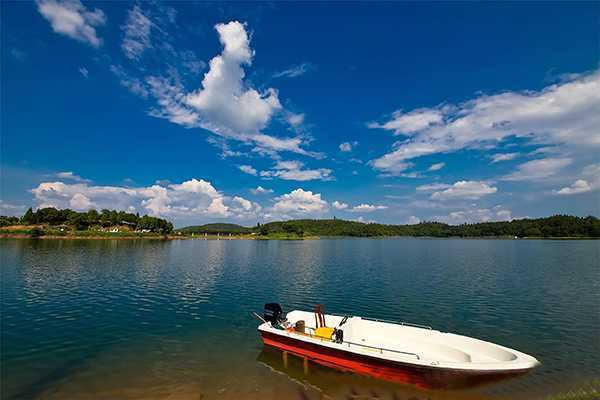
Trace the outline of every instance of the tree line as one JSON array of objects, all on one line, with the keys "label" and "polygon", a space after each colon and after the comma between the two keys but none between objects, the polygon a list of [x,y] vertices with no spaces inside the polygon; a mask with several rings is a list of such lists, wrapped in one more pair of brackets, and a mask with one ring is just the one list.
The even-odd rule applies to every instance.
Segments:
[{"label": "tree line", "polygon": [[19,225],[29,225],[46,224],[54,226],[61,225],[66,225],[77,230],[86,230],[96,227],[108,227],[118,225],[126,225],[136,230],[145,230],[156,233],[167,234],[173,232],[173,226],[171,222],[160,218],[112,210],[104,209],[99,212],[93,209],[86,212],[79,212],[68,209],[59,209],[52,207],[45,207],[35,211],[30,207],[22,217],[12,217],[0,216],[0,226]]},{"label": "tree line", "polygon": [[254,229],[259,235],[280,234],[288,234],[300,236],[343,236],[366,237],[389,236],[454,237],[587,237],[600,237],[600,220],[594,216],[582,217],[563,215],[557,215],[546,218],[530,219],[457,225],[452,225],[436,222],[424,222],[412,225],[392,225],[373,223],[365,223],[337,219],[319,220],[310,219],[274,222],[258,225]]},{"label": "tree line", "polygon": [[[573,238],[584,237],[600,238],[600,219],[594,216],[580,217],[565,215],[556,215],[543,218],[455,225],[436,222],[423,222],[411,225],[395,225],[342,220],[338,219],[307,219],[271,222],[250,227],[224,223],[182,228],[177,231],[183,233],[232,234],[236,235],[253,233],[259,236],[279,235],[296,236],[340,236],[363,237],[394,236],[445,237],[565,237]],[[79,230],[85,230],[96,227],[106,227],[118,225],[127,225],[136,230],[146,230],[157,233],[166,234],[173,232],[173,224],[165,219],[113,210],[78,212],[72,210],[47,207],[34,211],[30,208],[22,217],[12,217],[0,216],[0,226],[45,224],[54,225],[67,225]]]}]

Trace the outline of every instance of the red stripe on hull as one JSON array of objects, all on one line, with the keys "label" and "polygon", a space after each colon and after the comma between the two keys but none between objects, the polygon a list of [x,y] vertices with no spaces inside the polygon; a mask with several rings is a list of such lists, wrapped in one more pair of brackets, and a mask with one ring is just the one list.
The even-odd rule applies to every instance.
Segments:
[{"label": "red stripe on hull", "polygon": [[321,365],[399,383],[414,385],[418,387],[428,389],[472,387],[522,374],[528,371],[492,371],[486,372],[463,370],[444,370],[419,366],[367,356],[330,348],[288,337],[267,332],[261,332],[264,344],[307,358]]}]

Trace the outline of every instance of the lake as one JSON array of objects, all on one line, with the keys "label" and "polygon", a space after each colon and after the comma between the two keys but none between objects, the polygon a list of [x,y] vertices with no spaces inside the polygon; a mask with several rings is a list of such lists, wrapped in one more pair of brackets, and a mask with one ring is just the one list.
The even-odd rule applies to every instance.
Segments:
[{"label": "lake", "polygon": [[[388,239],[336,239],[291,241],[227,240],[0,240],[1,262],[1,395],[5,399],[339,399],[543,399],[554,393],[591,392],[600,388],[600,241],[437,239],[392,238]],[[495,384],[458,391],[426,391],[407,385],[394,384],[310,364],[306,374],[300,360],[293,357],[284,365],[280,351],[264,350],[251,311],[261,312],[264,302],[279,301],[287,311],[296,308],[312,310],[315,304],[324,304],[327,313],[356,315],[413,322],[498,343],[530,354],[542,361],[542,366],[526,376]]]}]

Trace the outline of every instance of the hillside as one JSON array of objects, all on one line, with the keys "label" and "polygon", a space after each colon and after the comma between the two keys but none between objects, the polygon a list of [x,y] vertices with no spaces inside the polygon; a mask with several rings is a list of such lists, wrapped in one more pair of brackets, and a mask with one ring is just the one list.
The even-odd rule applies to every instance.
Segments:
[{"label": "hillside", "polygon": [[183,233],[232,234],[246,234],[254,232],[260,237],[275,237],[292,236],[296,237],[311,236],[340,236],[363,237],[394,236],[460,237],[562,237],[567,238],[590,237],[600,237],[600,219],[590,216],[585,218],[563,215],[557,215],[552,217],[533,219],[524,219],[502,222],[491,222],[472,224],[452,225],[436,222],[424,222],[413,225],[392,225],[373,223],[365,223],[336,219],[307,219],[271,222],[264,224],[259,224],[255,227],[245,227],[233,224],[210,224],[183,228],[178,230]]},{"label": "hillside", "polygon": [[238,235],[241,234],[248,234],[253,232],[255,228],[250,228],[235,224],[227,223],[214,223],[197,226],[190,226],[182,228],[176,230],[176,232],[180,232],[184,234],[213,234],[229,234],[229,233]]}]

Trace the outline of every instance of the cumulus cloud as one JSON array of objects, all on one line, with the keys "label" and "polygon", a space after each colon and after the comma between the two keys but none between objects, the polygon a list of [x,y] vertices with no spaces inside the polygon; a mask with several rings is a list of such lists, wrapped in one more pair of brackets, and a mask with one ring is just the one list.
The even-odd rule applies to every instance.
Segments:
[{"label": "cumulus cloud", "polygon": [[600,189],[600,164],[593,164],[585,167],[582,172],[582,178],[578,179],[572,184],[555,191],[556,194],[561,195],[571,195],[585,193],[594,191]]},{"label": "cumulus cloud", "polygon": [[341,210],[346,209],[349,207],[348,204],[341,202],[340,202],[336,200],[336,201],[333,202],[332,205],[335,209]]},{"label": "cumulus cloud", "polygon": [[587,181],[582,179],[577,179],[571,186],[563,188],[557,191],[557,194],[562,195],[569,195],[589,192],[592,191],[592,187]]},{"label": "cumulus cloud", "polygon": [[354,147],[358,145],[358,142],[356,141],[352,141],[354,142],[344,142],[339,145],[339,147],[340,151],[345,152],[350,152],[352,151]]},{"label": "cumulus cloud", "polygon": [[261,186],[258,186],[258,187],[254,189],[250,189],[250,192],[255,195],[265,194],[269,194],[275,192],[271,189],[268,189]]},{"label": "cumulus cloud", "polygon": [[241,165],[237,167],[243,172],[250,175],[257,176],[258,172],[256,169],[249,165]]},{"label": "cumulus cloud", "polygon": [[210,182],[200,179],[192,179],[183,182],[162,185],[158,184],[144,187],[103,186],[91,185],[87,183],[43,182],[31,191],[40,207],[52,206],[59,208],[72,208],[78,210],[86,210],[92,208],[101,209],[106,208],[142,212],[161,217],[176,219],[213,218],[226,218],[243,219],[256,218],[262,208],[257,204],[238,196],[231,197],[225,195],[216,189]]},{"label": "cumulus cloud", "polygon": [[410,216],[407,221],[408,226],[409,225],[412,225],[419,224],[421,221],[418,217],[414,216]]},{"label": "cumulus cloud", "polygon": [[294,65],[284,70],[277,72],[272,76],[275,78],[279,78],[283,77],[288,78],[294,78],[303,75],[311,69],[312,69],[312,65],[309,63],[303,63],[298,65]]},{"label": "cumulus cloud", "polygon": [[104,12],[97,8],[92,11],[88,10],[79,0],[37,0],[38,10],[45,19],[49,21],[54,32],[65,35],[71,38],[88,44],[97,48],[102,45],[102,39],[98,37],[95,28],[106,23],[106,18]]},{"label": "cumulus cloud", "polygon": [[145,15],[140,6],[136,4],[128,12],[126,23],[122,27],[124,34],[124,38],[122,42],[121,47],[126,57],[134,60],[138,60],[144,51],[152,46],[150,38],[152,23],[150,19]]},{"label": "cumulus cloud", "polygon": [[[320,156],[302,148],[307,138],[303,136],[287,137],[279,137],[268,135],[262,132],[269,124],[275,115],[282,112],[283,108],[279,100],[278,91],[273,88],[268,88],[260,92],[252,87],[245,79],[245,67],[251,65],[254,53],[250,46],[250,39],[244,24],[237,21],[232,21],[226,24],[217,24],[215,27],[224,50],[209,61],[209,69],[205,74],[199,89],[188,93],[180,82],[172,77],[150,76],[146,80],[159,106],[151,110],[150,115],[167,119],[172,122],[190,128],[201,127],[227,140],[233,140],[248,144],[254,145],[257,152],[273,156],[278,152],[287,151],[309,156]],[[290,126],[297,127],[303,120],[304,116],[287,114]]]},{"label": "cumulus cloud", "polygon": [[600,115],[597,111],[600,107],[600,72],[596,71],[569,82],[551,85],[538,92],[508,92],[492,95],[483,95],[459,105],[417,110],[407,113],[395,113],[390,121],[382,124],[374,123],[371,127],[389,130],[397,134],[410,135],[407,140],[396,143],[391,152],[371,161],[371,165],[378,170],[393,174],[397,174],[411,166],[408,160],[427,155],[453,152],[463,149],[480,149],[494,147],[501,141],[512,137],[521,138],[538,145],[560,145],[562,153],[577,152],[590,157],[597,152],[600,145],[600,136],[598,130],[600,123]]},{"label": "cumulus cloud", "polygon": [[451,212],[447,215],[433,217],[437,221],[455,225],[469,223],[474,223],[498,221],[509,221],[513,219],[513,216],[511,211],[501,206],[497,206],[491,209],[485,208],[478,208]]},{"label": "cumulus cloud", "polygon": [[233,135],[246,133],[255,134],[264,128],[273,116],[281,107],[276,89],[268,88],[264,93],[260,93],[254,89],[244,87],[243,80],[245,76],[243,65],[251,65],[253,52],[250,48],[249,38],[244,25],[236,21],[226,24],[217,24],[215,28],[218,32],[221,43],[224,48],[222,54],[215,57],[209,62],[210,70],[206,73],[202,82],[202,88],[187,95],[186,103],[205,115],[216,130],[221,130],[225,133]]},{"label": "cumulus cloud", "polygon": [[264,178],[271,178],[276,177],[280,179],[287,180],[301,181],[320,180],[326,181],[334,179],[331,175],[332,170],[324,168],[314,169],[305,169],[303,163],[299,161],[277,161],[272,170],[262,171],[260,172],[260,176]]},{"label": "cumulus cloud", "polygon": [[69,207],[75,210],[88,210],[96,206],[95,205],[95,204],[91,202],[91,201],[88,197],[83,194],[79,193],[75,193],[71,199],[69,201]]},{"label": "cumulus cloud", "polygon": [[389,207],[382,205],[373,205],[364,203],[353,207],[350,211],[355,212],[373,212],[375,211],[387,209]]},{"label": "cumulus cloud", "polygon": [[572,160],[568,158],[546,158],[544,159],[540,159],[529,161],[519,165],[516,171],[503,177],[502,180],[513,181],[518,181],[539,180],[553,175],[566,166],[571,164]]},{"label": "cumulus cloud", "polygon": [[431,199],[435,200],[466,199],[475,200],[480,198],[497,192],[497,188],[493,187],[486,183],[481,181],[459,181],[443,190],[435,192],[431,194]]},{"label": "cumulus cloud", "polygon": [[512,160],[519,156],[519,153],[498,153],[490,156],[492,164],[493,163],[495,163],[503,161],[507,161]]},{"label": "cumulus cloud", "polygon": [[55,175],[56,177],[61,179],[65,179],[77,182],[90,182],[90,180],[82,178],[82,177],[76,174],[75,174],[71,171],[62,171],[64,172],[59,172]]},{"label": "cumulus cloud", "polygon": [[270,210],[270,214],[267,217],[281,216],[286,217],[293,216],[320,215],[328,210],[328,203],[321,198],[321,194],[315,193],[299,188],[276,198],[276,202]]},{"label": "cumulus cloud", "polygon": [[443,162],[439,162],[441,163],[432,164],[428,169],[428,171],[437,171],[445,167],[445,163]]}]

